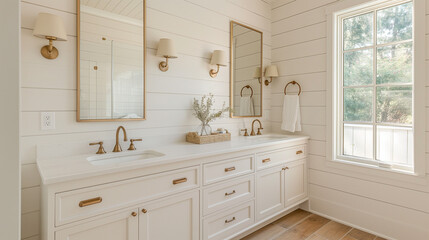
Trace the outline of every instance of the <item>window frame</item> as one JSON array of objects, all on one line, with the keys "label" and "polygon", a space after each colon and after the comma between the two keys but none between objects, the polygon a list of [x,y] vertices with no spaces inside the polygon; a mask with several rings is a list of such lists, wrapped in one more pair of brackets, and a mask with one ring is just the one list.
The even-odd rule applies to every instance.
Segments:
[{"label": "window frame", "polygon": [[[425,143],[425,120],[426,115],[425,98],[425,89],[426,75],[425,64],[426,60],[425,55],[425,35],[426,31],[425,26],[426,12],[425,0],[381,0],[377,1],[363,0],[345,0],[327,8],[327,82],[327,155],[328,165],[345,169],[356,169],[356,167],[362,167],[396,173],[402,173],[415,176],[426,176]],[[376,160],[370,159],[368,162],[366,159],[349,156],[345,156],[341,154],[343,150],[342,146],[343,142],[339,130],[342,123],[342,104],[338,103],[343,100],[339,93],[344,88],[338,88],[340,83],[342,83],[342,62],[340,67],[338,63],[342,60],[342,53],[339,49],[342,45],[342,19],[401,4],[413,1],[414,8],[413,17],[413,79],[413,110],[414,160],[414,164],[413,169],[395,166],[391,168],[392,165],[386,165]],[[377,42],[373,42],[373,45],[369,49],[377,48]],[[374,152],[374,157],[376,153],[376,142],[373,142]],[[376,40],[376,31],[372,39]],[[376,16],[374,16],[374,24],[376,24]],[[375,64],[377,56],[373,56]],[[371,86],[377,86],[374,81]],[[372,122],[368,125],[373,126],[374,122]],[[377,95],[374,91],[374,97]],[[393,42],[388,44],[393,45]]]}]

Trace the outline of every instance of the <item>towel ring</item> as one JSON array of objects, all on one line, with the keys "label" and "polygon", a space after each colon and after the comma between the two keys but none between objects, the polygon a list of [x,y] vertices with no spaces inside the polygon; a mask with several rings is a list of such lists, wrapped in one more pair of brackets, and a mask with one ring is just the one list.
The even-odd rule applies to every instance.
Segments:
[{"label": "towel ring", "polygon": [[241,97],[243,97],[243,90],[246,88],[250,88],[251,92],[251,96],[249,97],[253,97],[253,90],[251,86],[249,85],[244,86],[241,90],[241,94],[240,92]]},{"label": "towel ring", "polygon": [[292,82],[287,83],[284,89],[284,94],[287,95],[287,88],[290,84],[297,85],[298,85],[299,89],[299,91],[298,95],[302,94],[301,93],[301,87],[299,83],[295,81],[290,81]]}]

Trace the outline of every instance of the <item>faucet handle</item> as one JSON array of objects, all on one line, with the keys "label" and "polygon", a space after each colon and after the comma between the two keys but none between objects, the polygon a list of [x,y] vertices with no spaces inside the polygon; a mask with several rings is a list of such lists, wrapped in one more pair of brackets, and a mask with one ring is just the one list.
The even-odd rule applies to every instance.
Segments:
[{"label": "faucet handle", "polygon": [[244,136],[249,136],[248,131],[246,128],[244,129],[239,130],[243,132],[244,130]]},{"label": "faucet handle", "polygon": [[97,152],[95,153],[98,154],[105,154],[106,152],[104,149],[103,144],[105,143],[102,141],[98,142],[88,144],[91,146],[95,145],[99,145],[99,148]]},{"label": "faucet handle", "polygon": [[135,141],[142,141],[142,139],[130,139],[130,145],[128,149],[128,150],[133,151],[131,150],[136,150],[136,148],[134,144]]},{"label": "faucet handle", "polygon": [[263,128],[261,127],[259,128],[258,129],[257,135],[262,135],[261,130],[263,130]]}]

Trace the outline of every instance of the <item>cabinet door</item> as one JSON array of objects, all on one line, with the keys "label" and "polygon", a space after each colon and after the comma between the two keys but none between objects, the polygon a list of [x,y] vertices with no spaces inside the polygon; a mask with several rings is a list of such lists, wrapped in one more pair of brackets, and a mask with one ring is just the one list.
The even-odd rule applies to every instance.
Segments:
[{"label": "cabinet door", "polygon": [[172,239],[177,240],[198,240],[199,236],[199,194],[198,190],[193,192],[184,194],[150,202],[146,204],[140,209],[139,226],[139,240],[168,240]]},{"label": "cabinet door", "polygon": [[256,195],[257,201],[257,205],[256,209],[257,213],[256,216],[258,221],[263,219],[284,209],[284,178],[283,173],[282,166],[277,166],[257,173],[256,178],[257,191]]},{"label": "cabinet door", "polygon": [[307,180],[306,167],[305,160],[302,160],[293,162],[287,164],[284,173],[284,178],[285,192],[284,190],[285,208],[307,197]]},{"label": "cabinet door", "polygon": [[138,240],[138,209],[133,209],[131,210],[122,211],[115,214],[105,214],[100,218],[96,220],[82,224],[56,232],[55,237],[56,240],[94,240],[98,239],[109,240]]}]

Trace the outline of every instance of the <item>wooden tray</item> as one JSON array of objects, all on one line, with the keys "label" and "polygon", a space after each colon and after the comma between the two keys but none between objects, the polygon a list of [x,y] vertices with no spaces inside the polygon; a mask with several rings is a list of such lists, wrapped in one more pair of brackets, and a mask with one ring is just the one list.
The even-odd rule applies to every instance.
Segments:
[{"label": "wooden tray", "polygon": [[229,141],[231,140],[231,135],[230,133],[220,134],[215,134],[200,136],[199,135],[197,132],[188,132],[186,136],[186,141],[191,143],[200,144],[205,144],[218,142]]}]

